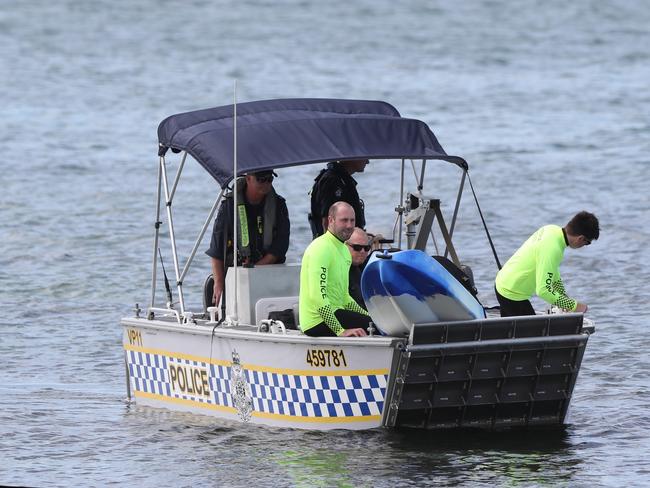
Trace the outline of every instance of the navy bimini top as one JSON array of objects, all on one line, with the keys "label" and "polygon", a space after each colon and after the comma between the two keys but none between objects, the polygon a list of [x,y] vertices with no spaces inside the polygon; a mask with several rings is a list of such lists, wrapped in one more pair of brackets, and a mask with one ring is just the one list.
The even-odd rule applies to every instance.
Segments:
[{"label": "navy bimini top", "polygon": [[[353,159],[442,159],[466,168],[466,162],[460,157],[447,155],[425,122],[414,119],[403,118],[393,106],[385,102],[376,101],[326,99],[277,99],[236,104],[238,174],[305,164]],[[162,157],[170,147],[175,152],[186,151],[195,159],[224,187],[233,179],[234,105],[219,107],[173,115],[162,121],[158,129],[159,153]]]}]

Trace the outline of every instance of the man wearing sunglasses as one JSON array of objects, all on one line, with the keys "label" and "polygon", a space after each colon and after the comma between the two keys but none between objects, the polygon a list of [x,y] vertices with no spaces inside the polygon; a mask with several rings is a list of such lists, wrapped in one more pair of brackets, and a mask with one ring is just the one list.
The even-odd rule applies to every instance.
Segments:
[{"label": "man wearing sunglasses", "polygon": [[321,171],[315,180],[311,193],[311,211],[308,217],[314,239],[324,233],[328,227],[328,211],[332,204],[338,201],[343,201],[352,206],[355,213],[356,225],[361,228],[365,228],[364,202],[360,198],[356,188],[358,182],[351,176],[358,172],[363,172],[369,161],[365,159],[358,160],[346,160],[328,163],[327,168]]},{"label": "man wearing sunglasses", "polygon": [[361,291],[361,287],[360,282],[362,273],[366,263],[371,247],[369,243],[370,239],[363,229],[356,227],[351,236],[346,242],[351,255],[352,260],[349,272],[349,292],[351,297],[362,307],[367,310]]},{"label": "man wearing sunglasses", "polygon": [[[248,173],[245,177],[238,178],[235,186],[237,193],[237,229],[238,233],[237,248],[238,265],[248,266],[281,263],[285,261],[289,243],[290,225],[288,212],[285,199],[276,193],[273,187],[273,180],[276,174],[271,170]],[[214,281],[212,303],[218,305],[223,291],[226,268],[233,265],[233,209],[234,199],[231,191],[225,198],[221,205],[214,225],[210,248],[206,252],[211,258],[211,264]]]},{"label": "man wearing sunglasses", "polygon": [[567,296],[558,270],[564,256],[564,250],[568,247],[575,249],[590,245],[593,240],[599,238],[599,222],[596,216],[586,211],[581,211],[570,220],[564,228],[554,225],[548,225],[540,228],[520,247],[497,274],[495,282],[495,292],[500,305],[501,317],[536,314],[529,300],[534,293],[550,304],[565,310],[583,313],[587,311],[587,305]]}]

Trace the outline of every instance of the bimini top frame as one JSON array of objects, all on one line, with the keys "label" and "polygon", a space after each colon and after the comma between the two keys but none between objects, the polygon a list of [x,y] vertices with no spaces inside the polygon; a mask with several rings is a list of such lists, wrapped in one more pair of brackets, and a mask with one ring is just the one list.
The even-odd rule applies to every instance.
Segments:
[{"label": "bimini top frame", "polygon": [[[405,161],[410,158],[420,196],[422,191],[427,160],[443,160],[457,165],[464,171],[452,220],[451,235],[455,223],[468,165],[462,157],[447,155],[428,126],[422,121],[402,117],[392,105],[378,101],[325,99],[280,99],[242,103],[172,115],[161,122],[158,129],[159,145],[159,166],[150,312],[163,310],[176,315],[179,321],[187,322],[193,315],[185,310],[182,288],[183,280],[233,175],[233,161],[236,155],[238,176],[249,172],[348,159],[396,159],[402,162],[400,200],[395,228],[401,245]],[[180,269],[172,218],[172,201],[188,153],[196,160],[219,182],[221,190],[201,230],[183,270]],[[166,309],[155,309],[155,292],[160,219],[163,191],[165,201],[179,302],[180,313],[174,309],[170,292]],[[165,155],[170,148],[174,152],[184,152],[174,181],[170,189],[166,168]],[[422,160],[419,175],[413,160]]]}]

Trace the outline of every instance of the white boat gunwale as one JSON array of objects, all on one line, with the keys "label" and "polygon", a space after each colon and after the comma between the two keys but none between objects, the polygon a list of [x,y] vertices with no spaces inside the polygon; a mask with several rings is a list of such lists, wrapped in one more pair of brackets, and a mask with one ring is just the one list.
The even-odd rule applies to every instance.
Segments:
[{"label": "white boat gunwale", "polygon": [[[206,321],[198,324],[186,323],[179,324],[175,321],[155,319],[125,317],[120,320],[124,328],[135,327],[155,331],[164,331],[219,338],[232,338],[244,340],[254,340],[263,342],[292,343],[326,345],[350,345],[351,341],[349,338],[337,337],[313,337],[303,334],[297,330],[287,330],[286,334],[263,332],[258,332],[256,326],[243,324],[232,327],[217,327]],[[398,344],[406,344],[406,338],[391,337],[387,336],[377,335],[355,338],[353,343],[367,347],[394,347]]]}]

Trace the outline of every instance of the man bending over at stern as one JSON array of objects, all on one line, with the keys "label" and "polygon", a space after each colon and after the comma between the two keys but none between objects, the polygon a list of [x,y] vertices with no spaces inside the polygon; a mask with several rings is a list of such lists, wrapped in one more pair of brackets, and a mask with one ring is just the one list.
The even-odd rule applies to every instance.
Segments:
[{"label": "man bending over at stern", "polygon": [[588,306],[567,296],[559,272],[559,266],[563,259],[566,247],[577,249],[590,244],[599,237],[599,222],[595,215],[583,210],[575,215],[564,228],[554,225],[547,225],[537,230],[514,254],[497,274],[495,282],[495,289],[502,317],[536,314],[529,300],[534,293],[550,304],[565,310],[585,313]]},{"label": "man bending over at stern", "polygon": [[338,201],[331,206],[328,213],[328,227],[325,233],[311,242],[305,251],[302,261],[300,281],[299,309],[300,327],[305,334],[311,336],[365,336],[371,319],[365,310],[359,306],[349,294],[349,281],[348,274],[352,259],[345,241],[349,239],[355,227],[355,214],[353,209],[347,202]]},{"label": "man bending over at stern", "polygon": [[[276,193],[272,184],[275,174],[272,169],[248,174],[237,179],[235,186],[237,194],[238,215],[237,224],[238,228],[237,255],[238,265],[264,265],[284,262],[289,243],[290,226],[288,212],[284,198]],[[214,286],[212,303],[218,306],[223,292],[225,277],[225,269],[233,265],[234,252],[233,247],[233,195],[229,192],[221,205],[214,225],[210,248],[206,252],[211,258],[211,264],[214,281]]]}]

